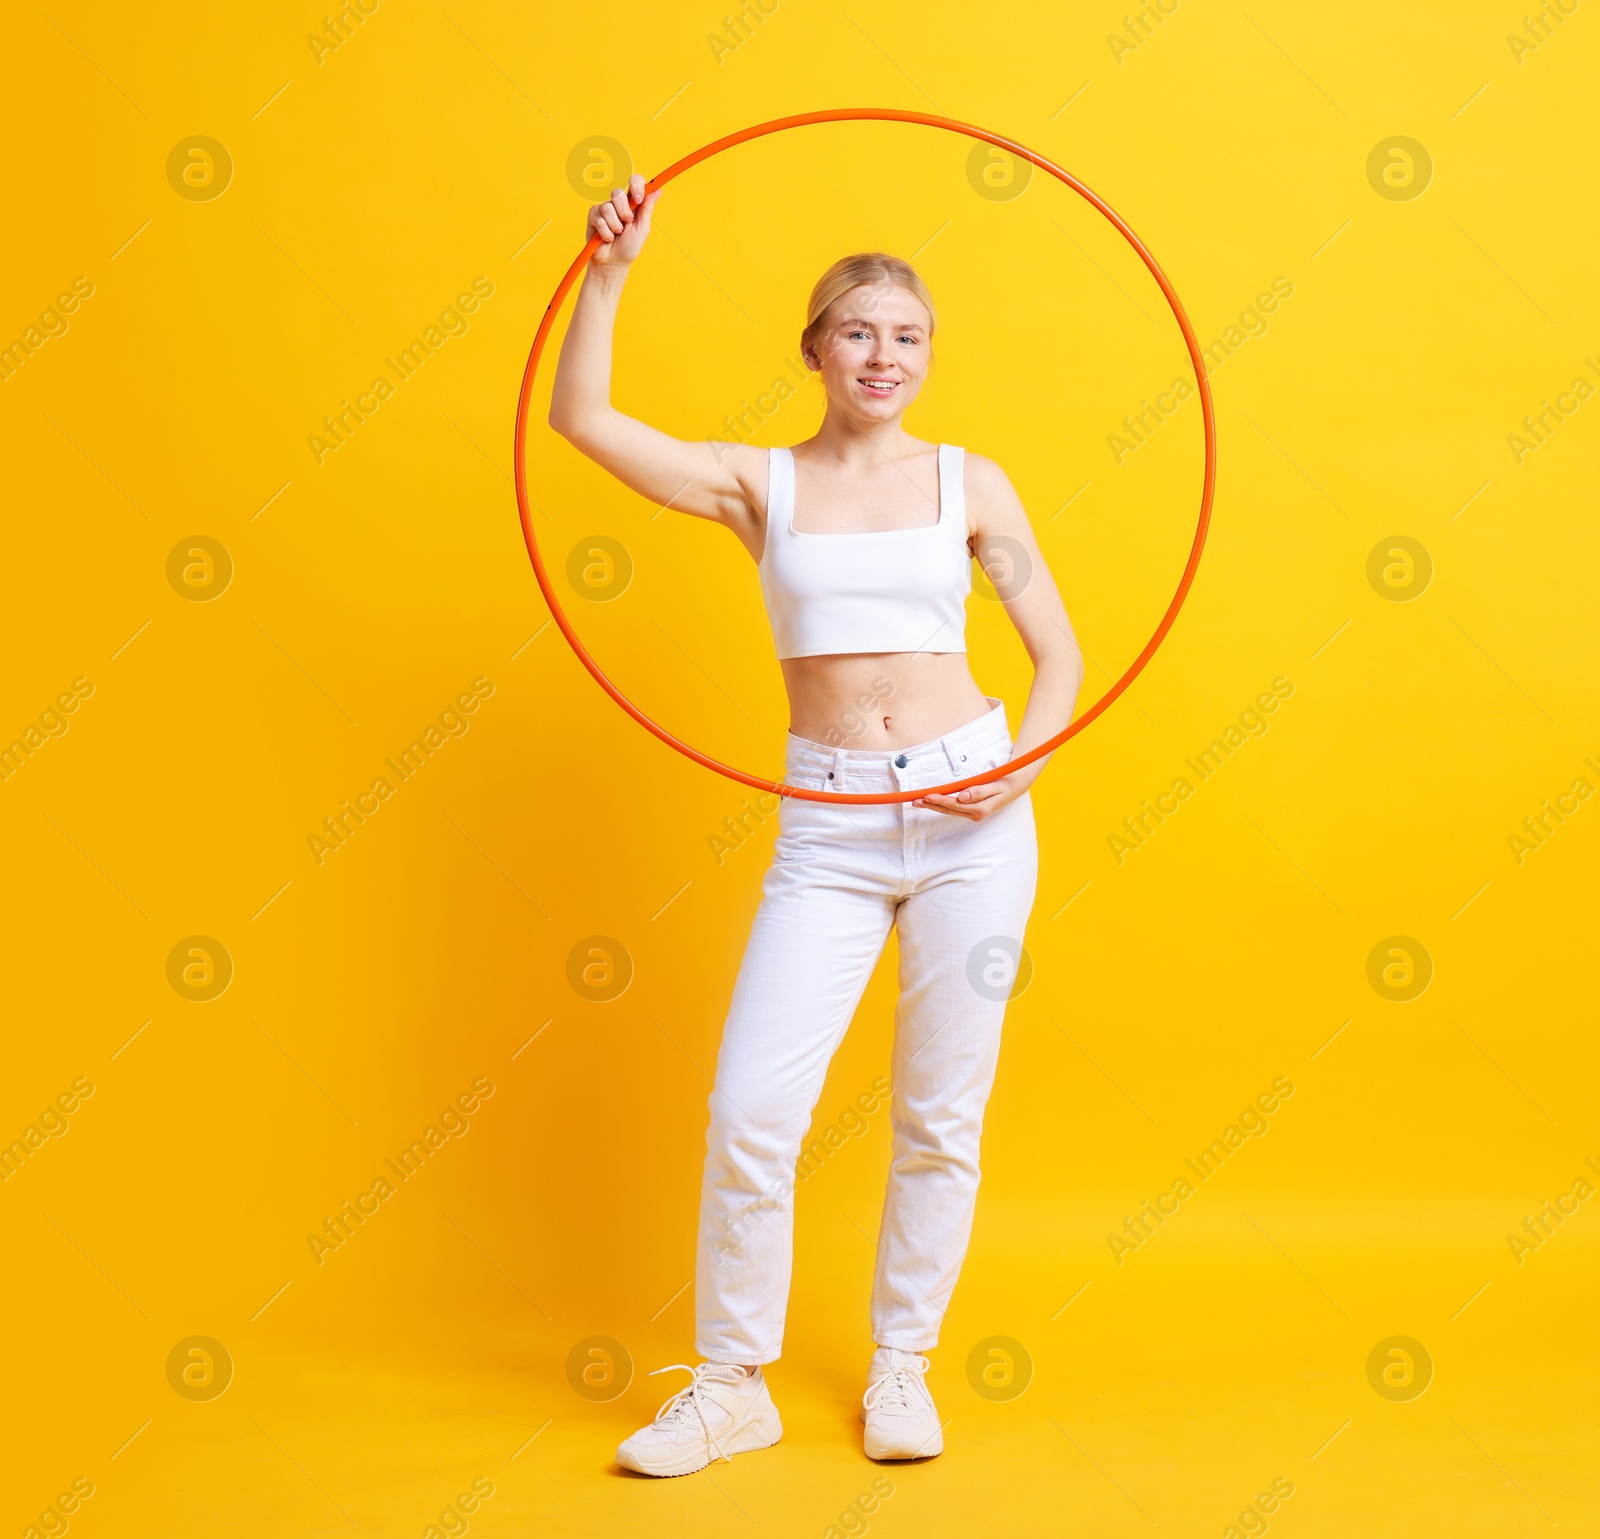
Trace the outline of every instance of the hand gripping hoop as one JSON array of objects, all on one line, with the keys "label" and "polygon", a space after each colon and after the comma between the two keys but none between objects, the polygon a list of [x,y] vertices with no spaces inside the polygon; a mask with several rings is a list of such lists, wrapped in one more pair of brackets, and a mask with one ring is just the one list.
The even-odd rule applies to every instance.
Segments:
[{"label": "hand gripping hoop", "polygon": [[778,795],[828,803],[867,804],[902,802],[933,794],[949,794],[998,779],[1052,752],[1100,716],[1143,670],[1171,628],[1194,580],[1209,526],[1215,482],[1215,426],[1212,400],[1197,340],[1178,297],[1155,259],[1131,229],[1104,201],[1072,175],[1020,144],[981,128],[936,116],[885,108],[827,110],[790,116],[751,126],[717,140],[680,159],[647,183],[646,195],[703,161],[729,148],[766,135],[811,124],[844,121],[888,121],[912,123],[942,129],[987,142],[1031,163],[1068,186],[1104,215],[1132,246],[1161,288],[1182,332],[1194,370],[1203,414],[1205,463],[1199,515],[1193,544],[1173,598],[1155,630],[1130,667],[1101,698],[1052,738],[992,769],[948,784],[895,792],[854,794],[814,791],[750,774],[701,753],[652,720],[620,691],[586,649],[565,614],[542,559],[534,533],[526,484],[525,448],[527,421],[536,371],[559,308],[600,242],[598,234],[589,240],[558,284],[534,338],[519,397],[514,440],[514,477],[522,528],[536,578],[558,627],[583,665],[619,706],[656,737],[694,761],[740,783]]}]

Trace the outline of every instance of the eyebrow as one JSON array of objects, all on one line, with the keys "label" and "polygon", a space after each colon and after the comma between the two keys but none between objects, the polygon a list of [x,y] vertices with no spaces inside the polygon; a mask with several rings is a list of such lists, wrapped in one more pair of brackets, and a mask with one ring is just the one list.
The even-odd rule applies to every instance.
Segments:
[{"label": "eyebrow", "polygon": [[[867,320],[861,317],[850,316],[843,319],[840,324],[844,326],[866,326],[870,324]],[[916,331],[925,331],[920,323],[911,322],[891,328],[897,332]]]}]

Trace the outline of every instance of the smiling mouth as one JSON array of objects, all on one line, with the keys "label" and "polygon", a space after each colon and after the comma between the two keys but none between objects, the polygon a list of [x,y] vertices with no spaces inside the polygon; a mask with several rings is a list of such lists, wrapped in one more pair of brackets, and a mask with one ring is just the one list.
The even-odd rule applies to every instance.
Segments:
[{"label": "smiling mouth", "polygon": [[885,397],[892,394],[897,387],[900,381],[874,378],[858,378],[858,383],[870,393]]}]

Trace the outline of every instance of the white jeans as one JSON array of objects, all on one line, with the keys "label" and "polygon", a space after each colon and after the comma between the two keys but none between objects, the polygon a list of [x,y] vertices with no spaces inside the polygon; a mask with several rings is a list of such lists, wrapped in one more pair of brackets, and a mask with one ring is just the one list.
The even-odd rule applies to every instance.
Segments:
[{"label": "white jeans", "polygon": [[[707,1359],[760,1365],[779,1358],[790,1278],[796,1165],[830,1064],[894,923],[899,927],[900,985],[892,1063],[893,1155],[882,1216],[871,1310],[873,1340],[910,1352],[933,1347],[967,1247],[979,1177],[978,1151],[984,1111],[995,1073],[1002,1022],[1036,888],[1037,852],[1032,798],[1026,793],[981,823],[902,803],[835,806],[785,797],[779,812],[779,835],[732,997],[712,1091],[696,1260],[697,1352]],[[785,781],[798,787],[856,792],[922,788],[952,781],[1006,762],[1014,750],[1001,701],[991,699],[990,712],[940,738],[901,750],[839,750],[789,734]],[[803,1177],[831,1152],[818,1140],[801,1168]]]}]

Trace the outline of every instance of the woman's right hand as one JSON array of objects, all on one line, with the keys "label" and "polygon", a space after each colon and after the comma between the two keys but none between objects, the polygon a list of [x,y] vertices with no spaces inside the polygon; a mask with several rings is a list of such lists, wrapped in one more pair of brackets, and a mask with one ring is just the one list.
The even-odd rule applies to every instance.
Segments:
[{"label": "woman's right hand", "polygon": [[587,229],[589,237],[599,234],[601,243],[590,259],[591,265],[618,271],[637,258],[649,233],[652,210],[661,193],[661,188],[644,197],[645,179],[637,172],[630,177],[628,188],[615,190],[609,200],[590,207]]}]

